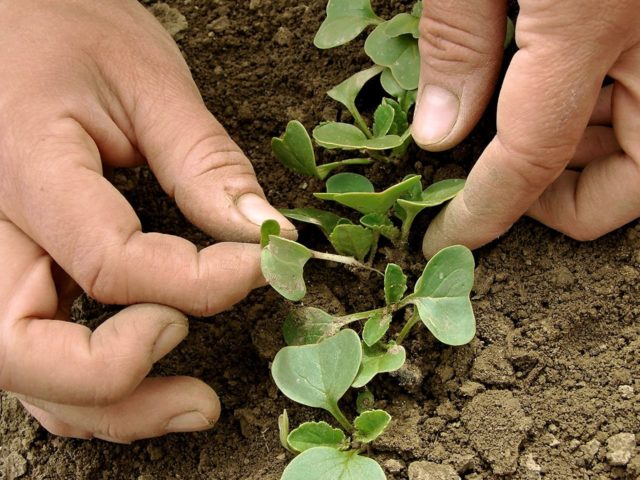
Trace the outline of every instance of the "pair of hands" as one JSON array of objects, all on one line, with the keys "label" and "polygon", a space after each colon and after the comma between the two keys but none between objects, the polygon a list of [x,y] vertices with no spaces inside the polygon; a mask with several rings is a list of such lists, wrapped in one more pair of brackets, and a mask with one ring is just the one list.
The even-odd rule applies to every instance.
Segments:
[{"label": "pair of hands", "polygon": [[[201,381],[189,377],[145,378],[154,364],[187,336],[187,320],[178,310],[197,315],[211,315],[228,308],[264,282],[259,269],[259,246],[246,243],[218,243],[201,251],[184,239],[142,231],[133,209],[103,176],[104,169],[148,164],[163,187],[192,222],[219,241],[250,242],[259,239],[259,225],[267,218],[276,218],[291,237],[295,228],[267,203],[249,161],[206,109],[177,47],[152,16],[134,0],[113,0],[107,7],[91,0],[27,0],[0,4],[0,198],[0,261],[4,267],[0,282],[0,388],[14,392],[33,416],[53,434],[125,442],[167,433],[207,429],[218,419],[220,407],[216,394]],[[465,190],[433,222],[424,238],[426,256],[451,243],[478,247],[506,231],[523,213],[578,239],[592,239],[640,216],[640,198],[635,191],[640,183],[640,28],[637,21],[640,0],[522,0],[516,35],[519,47],[502,86],[498,108],[498,133],[471,172]],[[478,121],[492,93],[501,63],[506,1],[433,0],[425,3],[420,44],[423,62],[413,134],[417,142],[429,150],[444,150],[460,142]],[[131,305],[92,331],[67,321],[70,305],[80,288],[101,302]],[[615,80],[611,86],[601,89],[606,74]]]}]

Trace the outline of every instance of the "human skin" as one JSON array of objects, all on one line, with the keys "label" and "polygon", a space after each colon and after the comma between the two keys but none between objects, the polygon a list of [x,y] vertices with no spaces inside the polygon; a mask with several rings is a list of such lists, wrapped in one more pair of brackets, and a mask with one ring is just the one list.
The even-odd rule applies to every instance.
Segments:
[{"label": "human skin", "polygon": [[[423,250],[428,258],[444,246],[460,243],[475,249],[507,231],[516,220],[525,214],[577,240],[592,240],[640,217],[640,0],[521,0],[516,29],[516,39],[519,49],[512,59],[499,94],[497,113],[497,132],[471,171],[464,190],[433,221],[424,237]],[[462,141],[476,124],[492,95],[500,69],[505,26],[506,2],[498,0],[425,0],[421,28],[420,49],[422,58],[421,77],[413,129],[413,137],[423,148],[433,151],[447,150]],[[603,81],[607,75],[614,81],[603,89]]]},{"label": "human skin", "polygon": [[[136,0],[91,1],[87,0],[24,0],[0,2],[0,255],[0,388],[14,393],[34,417],[50,432],[63,436],[125,442],[175,432],[209,429],[219,417],[220,405],[215,392],[203,382],[189,377],[146,378],[153,365],[186,337],[189,328],[183,312],[202,316],[224,311],[264,282],[259,269],[259,245],[246,243],[259,240],[259,224],[268,217],[278,220],[288,236],[295,237],[294,227],[267,203],[249,161],[206,109],[177,46],[159,24]],[[220,242],[200,251],[185,239],[157,233],[144,233],[133,209],[103,175],[108,169],[148,164],[161,185],[191,221]],[[94,331],[68,321],[70,305],[81,289],[103,303],[129,305]]]}]

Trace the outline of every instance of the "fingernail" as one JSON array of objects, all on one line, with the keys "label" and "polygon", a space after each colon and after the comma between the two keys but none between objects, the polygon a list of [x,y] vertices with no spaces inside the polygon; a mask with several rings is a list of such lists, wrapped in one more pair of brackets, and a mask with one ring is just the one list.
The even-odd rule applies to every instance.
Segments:
[{"label": "fingernail", "polygon": [[413,125],[412,134],[417,143],[424,145],[431,145],[439,142],[449,135],[457,120],[460,104],[458,97],[449,91],[441,87],[432,85],[428,85],[424,87],[414,121]]},{"label": "fingernail", "polygon": [[280,225],[282,230],[296,231],[294,225],[290,222],[263,198],[253,193],[246,193],[237,200],[236,204],[240,213],[252,223],[260,227],[264,221],[271,219],[276,220]]},{"label": "fingernail", "polygon": [[188,334],[188,327],[186,324],[178,323],[172,323],[164,328],[158,337],[154,345],[152,353],[152,361],[155,363],[176,347]]},{"label": "fingernail", "polygon": [[92,436],[93,438],[101,440],[112,443],[120,444],[125,445],[129,445],[133,442],[127,441],[125,441],[111,437],[106,435],[102,435],[98,433],[94,433]]},{"label": "fingernail", "polygon": [[197,411],[193,411],[181,414],[174,417],[169,421],[166,427],[167,432],[177,433],[178,432],[187,432],[204,430],[213,427],[215,422],[207,419],[203,414]]}]

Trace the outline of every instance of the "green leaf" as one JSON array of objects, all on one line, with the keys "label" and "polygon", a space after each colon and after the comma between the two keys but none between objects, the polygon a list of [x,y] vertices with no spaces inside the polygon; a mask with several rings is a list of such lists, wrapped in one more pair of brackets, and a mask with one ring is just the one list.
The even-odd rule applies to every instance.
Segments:
[{"label": "green leaf", "polygon": [[391,99],[385,98],[382,103],[391,107],[394,111],[394,119],[389,131],[390,134],[403,135],[409,128],[408,118],[406,111],[402,107],[397,101]]},{"label": "green leaf", "polygon": [[262,223],[261,228],[261,237],[260,244],[262,248],[266,247],[269,242],[269,238],[271,235],[278,236],[280,233],[280,226],[277,221],[272,219],[268,219]]},{"label": "green leaf", "polygon": [[305,451],[294,459],[284,470],[281,480],[387,480],[381,467],[372,459],[358,455],[357,451],[342,451],[329,447],[317,447]]},{"label": "green leaf", "polygon": [[403,140],[397,135],[388,135],[376,138],[369,138],[357,127],[350,124],[338,122],[326,122],[314,128],[313,136],[317,143],[324,148],[331,149],[357,150],[361,149],[376,150],[385,150],[394,148],[402,144]]},{"label": "green leaf", "polygon": [[370,4],[370,0],[329,0],[326,11],[327,16],[315,36],[314,41],[314,45],[320,49],[327,49],[342,45],[350,41],[359,35],[367,26],[378,24],[383,21],[373,11]]},{"label": "green leaf", "polygon": [[373,133],[374,137],[381,137],[387,135],[393,123],[395,113],[394,109],[389,105],[384,103],[378,106],[374,114]]},{"label": "green leaf", "polygon": [[424,209],[440,205],[454,198],[463,188],[465,183],[465,179],[449,179],[437,182],[431,185],[418,196],[414,195],[409,199],[398,198],[397,203],[401,208],[404,213],[414,217]]},{"label": "green leaf", "polygon": [[396,242],[400,236],[400,231],[391,221],[387,215],[376,213],[371,213],[364,216],[359,220],[361,224],[375,232],[379,233],[393,242]]},{"label": "green leaf", "polygon": [[306,287],[303,276],[303,269],[305,264],[312,256],[311,251],[299,243],[290,240],[275,236],[270,236],[268,245],[263,248],[261,255],[261,267],[264,277],[273,288],[284,297],[292,301],[297,301],[303,298],[306,293]]},{"label": "green leaf", "polygon": [[386,32],[389,21],[377,26],[375,30],[368,36],[364,46],[366,54],[378,65],[388,67],[397,83],[405,90],[412,90],[417,89],[418,85],[420,66],[420,58],[417,40],[411,35],[402,35],[395,37],[389,36]]},{"label": "green leaf", "polygon": [[402,367],[406,359],[406,352],[403,346],[395,345],[388,350],[377,344],[371,347],[364,344],[362,350],[363,352],[362,363],[357,376],[351,385],[355,388],[359,388],[364,386],[379,373],[395,371]]},{"label": "green leaf", "polygon": [[283,324],[283,335],[286,343],[293,346],[300,345],[314,344],[325,338],[334,334],[335,325],[333,317],[322,310],[314,307],[302,307],[291,312],[286,318]]},{"label": "green leaf", "polygon": [[329,238],[332,245],[339,254],[353,257],[362,262],[373,246],[374,239],[371,231],[363,227],[356,225],[338,225],[333,231]]},{"label": "green leaf", "polygon": [[354,436],[355,439],[363,443],[368,443],[373,441],[383,433],[391,420],[391,415],[383,410],[370,410],[359,415],[354,421],[354,425],[356,429]]},{"label": "green leaf", "polygon": [[374,192],[374,186],[368,179],[368,178],[362,175],[351,173],[342,173],[333,176],[327,180],[326,185],[327,193],[338,194],[343,193],[360,192],[369,193]]},{"label": "green leaf", "polygon": [[353,330],[345,329],[317,344],[301,346],[291,346],[285,347],[278,352],[273,362],[271,371],[276,384],[282,393],[292,400],[303,405],[324,409],[330,412],[335,412],[337,408],[337,402],[349,388],[355,378],[359,368],[362,357],[362,348],[358,335]]},{"label": "green leaf", "polygon": [[363,412],[371,410],[375,402],[375,399],[371,391],[366,388],[358,393],[356,400],[356,409],[359,414],[363,413]]},{"label": "green leaf", "polygon": [[271,144],[273,153],[280,162],[287,167],[296,172],[311,176],[318,176],[315,155],[310,137],[302,123],[296,120],[292,120],[288,124],[285,132],[282,138],[273,137]]},{"label": "green leaf", "polygon": [[353,75],[338,85],[327,92],[328,96],[344,105],[355,119],[360,115],[355,105],[355,101],[362,88],[368,81],[382,72],[383,68],[376,65]]},{"label": "green leaf", "polygon": [[469,295],[474,282],[474,257],[468,248],[459,245],[446,248],[437,253],[428,263],[416,284],[414,293],[406,298],[417,307],[421,320],[438,340],[449,345],[462,345],[470,342],[475,334],[475,320]]},{"label": "green leaf", "polygon": [[402,298],[407,289],[407,277],[403,272],[401,267],[393,263],[389,263],[385,269],[384,284],[385,300],[388,306],[389,305],[399,302]]},{"label": "green leaf", "polygon": [[402,13],[397,15],[387,22],[386,23],[385,34],[390,37],[396,37],[407,34],[412,35],[415,39],[419,39],[419,19],[413,15],[408,13]]},{"label": "green leaf", "polygon": [[324,193],[314,193],[315,197],[325,200],[331,200],[354,209],[365,215],[371,213],[386,214],[396,201],[402,195],[409,190],[420,184],[420,176],[416,175],[410,177],[395,185],[379,193],[363,192],[356,192],[334,193],[330,192]]},{"label": "green leaf", "polygon": [[345,446],[346,442],[345,434],[339,429],[331,427],[328,423],[322,421],[320,422],[305,422],[291,432],[287,439],[290,446],[299,452],[303,452],[311,448],[318,447],[326,447],[341,448]]},{"label": "green leaf", "polygon": [[278,417],[279,438],[281,445],[288,451],[293,452],[293,450],[289,444],[287,440],[289,433],[289,427],[290,429],[288,414],[286,409],[284,409],[282,414]]},{"label": "green leaf", "polygon": [[319,227],[327,237],[329,236],[342,217],[330,212],[310,207],[308,208],[284,209],[279,209],[279,212],[288,218],[306,223],[315,225]]},{"label": "green leaf", "polygon": [[421,18],[423,10],[423,4],[422,0],[417,0],[412,9],[411,15],[412,15],[419,19]]},{"label": "green leaf", "polygon": [[381,75],[380,80],[382,86],[385,91],[390,95],[396,98],[400,97],[404,94],[405,90],[400,86],[393,76],[391,70],[386,66]]},{"label": "green leaf", "polygon": [[505,50],[509,47],[513,40],[515,35],[515,26],[512,20],[508,17],[507,18],[507,24],[505,37],[504,44],[504,48]]},{"label": "green leaf", "polygon": [[367,346],[373,346],[385,335],[389,328],[392,318],[391,314],[376,313],[366,321],[362,334],[362,338]]}]

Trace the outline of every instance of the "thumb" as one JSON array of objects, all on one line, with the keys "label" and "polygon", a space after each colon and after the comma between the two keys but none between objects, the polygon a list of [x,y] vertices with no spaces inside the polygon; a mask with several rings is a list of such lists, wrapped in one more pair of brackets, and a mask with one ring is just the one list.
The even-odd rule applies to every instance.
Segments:
[{"label": "thumb", "polygon": [[206,108],[191,78],[182,77],[182,82],[173,82],[161,86],[166,103],[160,104],[151,90],[140,95],[137,100],[139,104],[136,109],[145,111],[145,115],[134,119],[139,147],[162,186],[175,200],[178,206],[190,221],[218,240],[247,242],[258,241],[260,237],[260,226],[266,219],[274,219],[280,224],[285,236],[296,237],[294,226],[272,206],[267,201],[249,160],[220,124]]},{"label": "thumb", "polygon": [[506,24],[506,2],[502,0],[485,0],[479,1],[461,0],[425,1],[420,27],[421,70],[417,104],[412,133],[416,142],[429,151],[439,151],[451,148],[464,139],[479,120],[491,97],[501,65]]}]

